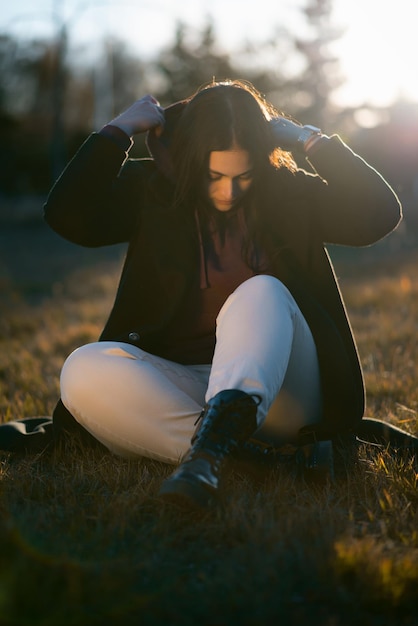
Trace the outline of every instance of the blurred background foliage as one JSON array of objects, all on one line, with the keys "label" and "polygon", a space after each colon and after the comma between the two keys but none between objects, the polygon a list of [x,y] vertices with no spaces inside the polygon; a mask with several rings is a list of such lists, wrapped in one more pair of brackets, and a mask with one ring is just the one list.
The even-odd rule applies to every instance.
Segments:
[{"label": "blurred background foliage", "polygon": [[[176,23],[171,41],[160,47],[152,57],[142,59],[123,41],[109,37],[102,38],[100,60],[93,60],[86,50],[71,45],[72,35],[71,21],[57,21],[53,37],[40,40],[22,39],[5,32],[0,34],[0,221],[18,220],[41,213],[42,200],[66,163],[89,133],[99,128],[136,99],[150,92],[165,105],[189,95],[200,85],[211,80],[238,77],[248,79],[279,108],[302,122],[319,126],[328,134],[337,133],[384,175],[397,192],[404,206],[405,220],[402,229],[402,245],[414,244],[418,236],[416,210],[418,199],[418,103],[400,99],[387,107],[376,108],[366,102],[361,107],[345,108],[336,106],[331,96],[343,82],[338,59],[330,52],[332,45],[342,34],[332,23],[332,0],[308,0],[301,12],[309,29],[305,38],[281,25],[273,29],[275,35],[256,47],[243,40],[242,48],[228,53],[219,48],[215,26],[209,17],[198,30],[181,21]],[[131,153],[137,157],[145,154],[145,145],[139,139]]]}]

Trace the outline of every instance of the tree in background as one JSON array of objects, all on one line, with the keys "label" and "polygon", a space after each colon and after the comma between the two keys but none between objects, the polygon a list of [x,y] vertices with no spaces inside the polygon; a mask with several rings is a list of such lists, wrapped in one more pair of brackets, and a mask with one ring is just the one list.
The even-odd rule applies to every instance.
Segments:
[{"label": "tree in background", "polygon": [[342,31],[332,25],[332,0],[308,0],[307,4],[302,11],[305,16],[310,32],[306,37],[295,37],[294,42],[295,48],[304,58],[304,68],[294,80],[297,94],[295,99],[299,104],[299,116],[302,122],[314,124],[326,130],[330,120],[335,114],[335,109],[331,103],[331,95],[343,82],[339,67],[339,61],[330,51],[330,45],[342,36]]},{"label": "tree in background", "polygon": [[51,78],[53,73],[51,69],[54,62],[54,47],[48,42],[33,41],[24,43],[3,35],[0,39],[0,114],[2,121],[0,143],[0,189],[5,192],[25,194],[30,193],[35,189],[46,184],[51,179],[51,174],[48,170],[48,140],[52,135],[52,91]]},{"label": "tree in background", "polygon": [[174,43],[159,52],[150,68],[156,82],[155,94],[162,102],[166,104],[180,100],[194,93],[197,87],[208,82],[214,78],[218,80],[230,78],[235,74],[229,55],[221,52],[217,49],[217,43],[213,23],[209,20],[201,32],[197,32],[187,27],[183,22],[179,22],[176,27]]}]

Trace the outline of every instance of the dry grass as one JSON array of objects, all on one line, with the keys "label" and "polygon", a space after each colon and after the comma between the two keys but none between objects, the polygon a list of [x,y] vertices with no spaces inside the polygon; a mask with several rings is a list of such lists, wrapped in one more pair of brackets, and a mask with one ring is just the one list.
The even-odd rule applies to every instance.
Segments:
[{"label": "dry grass", "polygon": [[[225,484],[224,506],[201,517],[180,514],[156,500],[157,485],[171,470],[159,462],[121,460],[98,450],[90,450],[75,440],[50,453],[22,457],[0,456],[0,625],[82,625],[98,624],[201,625],[318,624],[326,626],[365,624],[369,626],[418,624],[416,604],[418,584],[418,488],[415,461],[366,447],[360,450],[360,462],[350,475],[322,488],[308,487],[286,466],[267,473],[260,482],[233,471]],[[111,303],[118,270],[82,270],[72,275],[50,295],[29,306],[24,290],[5,284],[0,323],[0,415],[4,419],[50,414],[59,394],[58,378],[63,359],[78,345],[96,339]],[[369,395],[367,415],[387,419],[417,434],[418,286],[415,257],[391,267],[362,268],[362,276],[348,275],[342,282],[363,362]]]},{"label": "dry grass", "polygon": [[413,253],[401,263],[392,262],[379,265],[370,276],[367,272],[362,278],[351,279],[345,287],[344,292],[358,344],[365,374],[368,400],[367,412],[372,416],[390,421],[412,432],[418,432],[418,383],[418,280],[416,275],[417,255]]}]

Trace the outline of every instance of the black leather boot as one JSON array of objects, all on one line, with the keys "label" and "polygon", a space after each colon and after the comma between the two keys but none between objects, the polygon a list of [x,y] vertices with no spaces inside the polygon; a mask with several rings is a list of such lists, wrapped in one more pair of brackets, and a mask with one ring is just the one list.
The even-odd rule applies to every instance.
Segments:
[{"label": "black leather boot", "polygon": [[221,391],[208,402],[199,418],[199,425],[192,439],[192,446],[180,465],[169,478],[164,481],[159,491],[159,495],[180,505],[195,508],[208,508],[216,502],[220,476],[226,458],[254,433],[257,428],[256,416],[258,400],[244,392],[235,389]]}]

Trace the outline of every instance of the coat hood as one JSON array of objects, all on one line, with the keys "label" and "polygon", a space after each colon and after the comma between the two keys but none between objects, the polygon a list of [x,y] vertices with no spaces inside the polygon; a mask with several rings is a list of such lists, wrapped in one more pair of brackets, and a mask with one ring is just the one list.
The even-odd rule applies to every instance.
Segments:
[{"label": "coat hood", "polygon": [[146,144],[149,154],[154,160],[159,170],[170,180],[174,180],[174,170],[169,148],[175,127],[187,104],[188,100],[183,100],[175,103],[169,106],[164,109],[165,123],[163,129],[159,128],[148,131],[146,138]]}]

